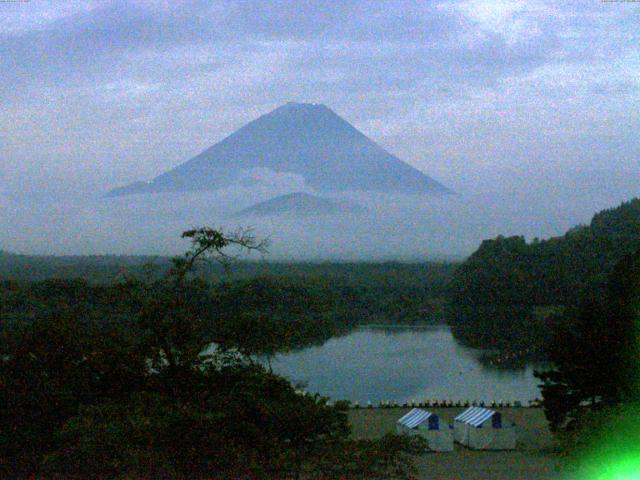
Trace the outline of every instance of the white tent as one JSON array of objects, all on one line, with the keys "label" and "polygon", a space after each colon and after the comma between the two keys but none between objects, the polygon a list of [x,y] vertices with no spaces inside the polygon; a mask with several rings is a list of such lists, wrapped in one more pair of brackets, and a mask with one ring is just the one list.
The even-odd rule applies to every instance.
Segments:
[{"label": "white tent", "polygon": [[453,451],[453,431],[449,425],[445,425],[441,426],[438,416],[425,410],[415,408],[400,418],[396,423],[396,428],[398,433],[410,435],[420,435],[425,439],[430,450],[440,452]]},{"label": "white tent", "polygon": [[454,435],[455,441],[472,449],[505,450],[515,449],[516,443],[516,435],[515,424],[503,424],[501,413],[481,407],[471,407],[458,416],[454,420]]}]

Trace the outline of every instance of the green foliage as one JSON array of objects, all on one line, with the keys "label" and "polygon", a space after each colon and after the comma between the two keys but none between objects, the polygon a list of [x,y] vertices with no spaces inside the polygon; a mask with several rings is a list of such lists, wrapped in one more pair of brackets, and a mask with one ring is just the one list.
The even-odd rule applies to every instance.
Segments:
[{"label": "green foliage", "polygon": [[3,468],[11,471],[32,468],[42,454],[54,447],[54,432],[70,417],[76,414],[79,405],[126,397],[141,388],[148,376],[144,354],[140,349],[139,339],[131,331],[98,324],[96,317],[76,306],[55,303],[32,312],[33,320],[26,319],[0,334],[0,436],[0,460],[4,460]]},{"label": "green foliage", "polygon": [[413,456],[422,454],[428,449],[425,440],[418,436],[387,435],[378,440],[340,441],[327,445],[312,469],[308,468],[303,478],[322,480],[328,478],[351,480],[367,479],[372,480],[414,479],[416,472],[413,462]]},{"label": "green foliage", "polygon": [[259,279],[234,285],[223,283],[214,285],[192,274],[196,260],[218,252],[232,243],[247,249],[257,245],[246,237],[229,237],[207,228],[186,233],[193,241],[193,249],[161,278],[131,278],[109,285],[92,285],[80,280],[65,281],[57,280],[25,285],[3,282],[0,289],[0,478],[207,478],[216,479],[239,478],[266,479],[320,478],[320,472],[331,471],[336,478],[409,478],[412,471],[410,460],[423,446],[392,436],[380,442],[350,440],[345,404],[328,405],[326,398],[298,394],[287,380],[272,374],[246,356],[219,351],[206,355],[204,350],[213,339],[246,353],[265,353],[260,336],[269,334],[268,352],[291,348],[315,333],[309,324],[332,325],[333,312],[342,310],[341,297],[321,284],[298,286],[294,282]]},{"label": "green foliage", "polygon": [[[0,279],[4,278],[14,283],[38,282],[52,278],[72,280],[83,279],[90,285],[106,287],[128,280],[146,283],[161,280],[172,270],[176,272],[190,265],[197,266],[197,273],[191,272],[190,277],[197,277],[210,283],[216,288],[261,279],[271,282],[297,285],[307,291],[321,291],[333,298],[339,297],[336,306],[345,305],[350,313],[348,320],[339,310],[334,313],[332,323],[336,323],[338,318],[345,320],[345,324],[324,335],[338,334],[355,323],[378,323],[385,324],[428,323],[443,322],[446,290],[456,265],[449,263],[301,263],[233,262],[233,270],[228,271],[226,263],[233,258],[232,254],[213,262],[200,261],[207,260],[200,255],[193,259],[189,256],[200,247],[193,245],[196,249],[181,257],[171,260],[164,258],[103,256],[87,257],[41,257],[14,255],[0,256]],[[240,239],[248,240],[253,237],[242,231]],[[229,248],[235,248],[239,245],[229,244]]]},{"label": "green foliage", "polygon": [[152,478],[281,478],[293,477],[303,464],[312,464],[315,451],[337,441],[347,441],[348,427],[344,408],[327,406],[323,398],[297,395],[287,382],[255,366],[236,366],[219,369],[209,368],[198,374],[187,384],[188,392],[182,392],[178,399],[157,393],[135,396],[125,403],[100,404],[81,409],[80,414],[68,420],[58,435],[58,448],[48,455],[44,464],[44,473],[68,478],[74,476],[85,478],[98,472],[113,477],[128,475]]},{"label": "green foliage", "polygon": [[554,333],[546,347],[547,354],[554,366],[552,370],[536,374],[543,382],[541,389],[544,400],[543,405],[552,430],[574,429],[589,412],[620,403],[640,400],[640,250],[623,258],[612,271],[604,296],[598,292],[586,299],[580,307],[570,309],[555,321],[552,329]]},{"label": "green foliage", "polygon": [[222,286],[219,290],[219,312],[214,329],[217,333],[216,341],[226,347],[234,347],[249,355],[268,355],[303,347],[313,343],[321,343],[353,326],[357,321],[351,316],[343,297],[339,295],[324,282],[307,282],[303,283],[287,278],[260,277],[250,280]]},{"label": "green foliage", "polygon": [[635,199],[614,209],[604,211],[595,215],[589,226],[576,227],[561,237],[527,243],[523,237],[499,237],[494,240],[488,240],[455,271],[451,285],[447,318],[458,338],[475,346],[490,346],[521,351],[526,346],[535,353],[540,353],[550,330],[549,322],[552,315],[545,318],[539,314],[545,309],[557,311],[578,305],[585,296],[604,289],[609,274],[620,259],[633,253],[640,245],[640,199]]}]

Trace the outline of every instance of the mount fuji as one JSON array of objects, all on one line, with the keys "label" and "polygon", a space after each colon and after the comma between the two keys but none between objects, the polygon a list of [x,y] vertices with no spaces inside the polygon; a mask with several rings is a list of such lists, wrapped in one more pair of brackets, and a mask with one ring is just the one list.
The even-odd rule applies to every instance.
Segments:
[{"label": "mount fuji", "polygon": [[301,176],[310,188],[317,192],[372,191],[395,193],[440,194],[451,193],[447,188],[424,173],[404,162],[381,147],[324,105],[301,103],[288,103],[254,120],[193,158],[147,182],[137,182],[112,190],[108,196],[152,193],[214,190],[234,185],[242,179],[245,172],[258,169],[271,171],[276,174],[293,174]]}]

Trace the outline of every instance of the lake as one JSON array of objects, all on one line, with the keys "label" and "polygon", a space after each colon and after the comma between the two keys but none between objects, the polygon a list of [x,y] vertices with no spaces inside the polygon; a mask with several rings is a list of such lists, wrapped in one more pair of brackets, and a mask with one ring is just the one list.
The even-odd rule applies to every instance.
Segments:
[{"label": "lake", "polygon": [[365,404],[368,400],[375,404],[382,400],[388,400],[400,402],[428,399],[495,401],[527,401],[540,397],[537,380],[533,375],[534,366],[529,366],[519,370],[499,369],[484,365],[479,361],[482,351],[464,347],[456,342],[446,325],[417,327],[361,327],[344,336],[331,339],[321,346],[311,347],[292,353],[277,355],[272,361],[273,370],[294,382],[304,383],[306,391],[330,397],[335,400],[345,399]]}]

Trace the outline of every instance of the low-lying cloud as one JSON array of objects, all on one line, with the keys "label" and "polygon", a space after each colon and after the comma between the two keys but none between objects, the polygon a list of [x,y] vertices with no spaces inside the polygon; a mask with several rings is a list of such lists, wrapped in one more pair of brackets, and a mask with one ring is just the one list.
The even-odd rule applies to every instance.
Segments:
[{"label": "low-lying cloud", "polygon": [[11,208],[0,210],[0,248],[16,252],[48,254],[178,254],[187,248],[186,243],[179,238],[183,230],[204,225],[232,230],[239,227],[253,227],[256,235],[272,239],[267,259],[348,260],[395,259],[414,260],[468,255],[485,239],[500,235],[524,235],[529,239],[560,235],[577,224],[588,222],[596,211],[611,207],[640,194],[640,187],[630,173],[616,174],[600,170],[585,172],[532,173],[514,185],[509,176],[494,175],[490,180],[458,176],[458,195],[436,196],[383,194],[368,192],[346,192],[329,197],[356,203],[366,208],[366,212],[302,217],[284,214],[265,217],[237,218],[234,213],[257,203],[288,192],[284,183],[279,190],[253,186],[236,186],[212,192],[168,193],[106,198],[95,195],[71,196],[39,196],[27,195],[11,200]]}]

